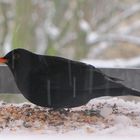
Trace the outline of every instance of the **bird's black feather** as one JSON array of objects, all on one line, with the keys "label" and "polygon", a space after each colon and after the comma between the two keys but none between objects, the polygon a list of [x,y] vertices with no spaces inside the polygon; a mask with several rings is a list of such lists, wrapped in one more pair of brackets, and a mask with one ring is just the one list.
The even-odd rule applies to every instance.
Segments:
[{"label": "bird's black feather", "polygon": [[126,87],[116,78],[108,76],[103,73],[98,69],[93,66],[83,63],[59,57],[53,56],[47,56],[35,54],[23,49],[17,49],[8,53],[5,57],[8,61],[7,64],[12,72],[14,76],[17,85],[22,94],[30,101],[35,104],[42,106],[54,108],[74,107],[83,105],[93,98],[104,96],[112,96],[129,95],[133,95],[140,96],[139,91],[133,90]]}]

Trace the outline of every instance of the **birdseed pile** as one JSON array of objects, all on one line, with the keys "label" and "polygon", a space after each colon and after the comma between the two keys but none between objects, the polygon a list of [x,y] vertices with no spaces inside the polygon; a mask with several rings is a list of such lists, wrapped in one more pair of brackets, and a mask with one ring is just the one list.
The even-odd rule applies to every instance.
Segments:
[{"label": "birdseed pile", "polygon": [[32,133],[49,134],[61,133],[61,134],[80,131],[80,132],[92,134],[96,133],[100,133],[101,130],[107,130],[113,127],[117,122],[117,124],[121,124],[125,126],[130,124],[135,127],[140,127],[140,111],[139,113],[140,108],[138,106],[134,108],[135,103],[134,103],[126,102],[121,99],[120,99],[118,103],[118,99],[110,99],[106,100],[94,100],[89,103],[85,106],[80,107],[71,109],[69,110],[50,110],[47,108],[41,107],[28,103],[17,104],[13,104],[1,102],[0,105],[0,133],[5,132],[17,133],[26,132]]}]

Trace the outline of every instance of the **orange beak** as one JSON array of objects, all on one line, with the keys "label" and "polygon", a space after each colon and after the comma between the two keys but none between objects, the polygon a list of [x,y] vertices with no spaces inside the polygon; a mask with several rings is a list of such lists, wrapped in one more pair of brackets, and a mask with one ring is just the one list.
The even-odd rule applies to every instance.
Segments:
[{"label": "orange beak", "polygon": [[4,63],[8,62],[8,59],[4,58],[0,58],[0,63]]}]

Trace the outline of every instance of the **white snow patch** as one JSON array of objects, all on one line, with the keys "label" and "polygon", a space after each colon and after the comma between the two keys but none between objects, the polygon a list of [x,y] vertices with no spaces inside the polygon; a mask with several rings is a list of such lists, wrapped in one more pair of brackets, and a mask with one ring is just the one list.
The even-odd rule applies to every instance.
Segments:
[{"label": "white snow patch", "polygon": [[52,39],[56,39],[59,35],[60,34],[60,30],[59,30],[57,26],[56,28],[56,26],[52,24],[46,23],[45,25],[46,29],[45,27],[47,33],[49,34]]},{"label": "white snow patch", "polygon": [[132,123],[132,121],[127,117],[123,115],[118,115],[120,116],[114,116],[114,123],[122,128],[124,128],[130,126]]},{"label": "white snow patch", "polygon": [[90,31],[90,27],[87,21],[83,19],[81,19],[79,23],[79,25],[82,30],[86,32],[89,32]]},{"label": "white snow patch", "polygon": [[3,140],[57,140],[55,139],[60,140],[71,140],[73,139],[86,140],[84,139],[89,140],[97,139],[100,140],[125,140],[123,139],[128,140],[139,140],[139,137],[134,137],[124,136],[126,137],[122,136],[124,137],[118,136],[119,137],[107,136],[93,136],[95,137],[89,136],[82,136],[84,135],[80,136],[82,135],[74,136],[58,135],[50,136],[52,135],[12,135],[6,136],[8,135],[2,135],[1,137],[0,135],[0,139]]},{"label": "white snow patch", "polygon": [[90,44],[96,41],[99,36],[98,35],[96,32],[92,32],[88,34],[86,38],[86,42],[89,44]]},{"label": "white snow patch", "polygon": [[113,111],[112,108],[106,105],[101,109],[100,115],[105,118],[106,118],[111,114],[112,114]]}]

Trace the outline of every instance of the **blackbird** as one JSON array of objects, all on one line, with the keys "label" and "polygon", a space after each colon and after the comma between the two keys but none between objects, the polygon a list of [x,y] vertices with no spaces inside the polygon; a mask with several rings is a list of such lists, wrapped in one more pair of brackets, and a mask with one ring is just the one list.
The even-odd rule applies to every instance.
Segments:
[{"label": "blackbird", "polygon": [[0,62],[7,64],[13,74],[17,86],[23,95],[31,102],[37,105],[45,107],[49,107],[54,109],[61,108],[70,108],[79,106],[84,105],[93,98],[104,96],[112,96],[131,95],[140,96],[140,92],[125,86],[116,78],[110,77],[101,72],[100,69],[94,67],[94,66],[83,63],[55,56],[48,56],[35,54],[26,50],[18,48],[12,51],[0,59]]}]

